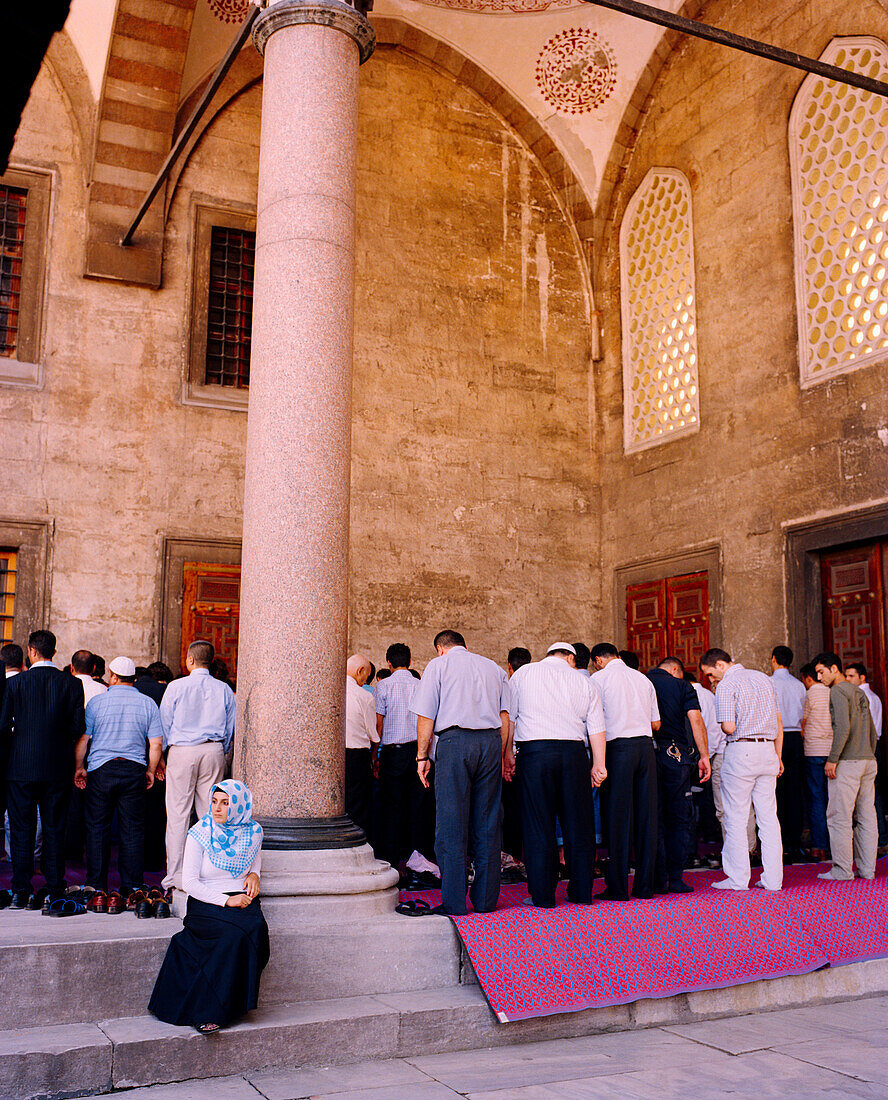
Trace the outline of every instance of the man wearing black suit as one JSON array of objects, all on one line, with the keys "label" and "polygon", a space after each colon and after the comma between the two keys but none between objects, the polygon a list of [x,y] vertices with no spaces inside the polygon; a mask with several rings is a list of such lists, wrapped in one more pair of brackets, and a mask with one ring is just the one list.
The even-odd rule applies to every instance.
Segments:
[{"label": "man wearing black suit", "polygon": [[0,718],[0,739],[8,751],[7,792],[10,827],[10,851],[13,871],[12,888],[12,908],[24,908],[30,893],[34,868],[34,849],[38,808],[43,828],[41,867],[46,883],[45,895],[52,899],[61,896],[65,889],[64,838],[65,816],[73,783],[75,745],[85,728],[83,691],[79,682],[51,664],[56,648],[56,638],[50,631],[37,630],[28,639],[29,671],[6,682]]}]

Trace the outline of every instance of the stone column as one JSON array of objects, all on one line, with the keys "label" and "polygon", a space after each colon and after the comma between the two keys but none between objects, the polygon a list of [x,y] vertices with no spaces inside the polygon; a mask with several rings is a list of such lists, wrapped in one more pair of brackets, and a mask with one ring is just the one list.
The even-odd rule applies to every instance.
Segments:
[{"label": "stone column", "polygon": [[348,612],[348,558],[358,69],[372,52],[376,37],[364,14],[341,0],[276,0],[259,16],[253,30],[254,43],[265,58],[262,110],[250,389],[247,433],[238,683],[238,748],[235,769],[253,791],[255,815],[264,827],[263,896],[300,899],[310,908],[323,899],[343,911],[363,901],[391,909],[396,872],[375,860],[361,833],[343,813],[345,671]]}]

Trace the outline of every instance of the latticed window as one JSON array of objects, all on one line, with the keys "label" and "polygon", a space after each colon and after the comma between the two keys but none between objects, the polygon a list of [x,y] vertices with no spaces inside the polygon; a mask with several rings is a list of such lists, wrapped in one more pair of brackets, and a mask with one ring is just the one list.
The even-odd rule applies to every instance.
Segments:
[{"label": "latticed window", "polygon": [[241,388],[249,386],[250,352],[256,237],[254,232],[234,228],[213,226],[211,236],[205,383]]},{"label": "latticed window", "polygon": [[0,356],[13,357],[17,352],[22,289],[22,273],[27,195],[26,189],[0,185]]},{"label": "latticed window", "polygon": [[[813,75],[805,80],[794,104],[790,120],[790,136],[801,381],[806,387],[888,354],[888,99]],[[888,79],[888,47],[875,38],[846,38],[833,40],[821,60],[883,80]]]},{"label": "latticed window", "polygon": [[13,637],[17,553],[13,551],[0,551],[0,643],[5,643],[11,641]]},{"label": "latticed window", "polygon": [[691,195],[687,178],[675,169],[654,168],[647,175],[628,205],[621,228],[621,301],[623,328],[624,443],[627,452],[640,450],[699,429],[699,405],[696,332],[696,312]]}]

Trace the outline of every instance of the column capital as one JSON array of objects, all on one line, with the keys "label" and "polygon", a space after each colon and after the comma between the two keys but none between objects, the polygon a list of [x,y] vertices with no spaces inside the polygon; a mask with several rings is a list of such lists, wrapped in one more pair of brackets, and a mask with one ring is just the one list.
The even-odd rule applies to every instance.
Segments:
[{"label": "column capital", "polygon": [[264,56],[266,43],[273,33],[285,27],[302,24],[329,26],[341,31],[353,39],[359,50],[361,65],[369,59],[376,47],[376,37],[374,29],[362,11],[344,0],[271,0],[256,20],[252,30],[253,42],[259,53]]}]

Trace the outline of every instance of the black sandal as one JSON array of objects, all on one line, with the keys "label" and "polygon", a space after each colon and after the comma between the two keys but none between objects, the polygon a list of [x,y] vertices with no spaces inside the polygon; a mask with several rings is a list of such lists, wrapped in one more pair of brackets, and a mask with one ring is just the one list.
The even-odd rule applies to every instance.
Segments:
[{"label": "black sandal", "polygon": [[221,1026],[214,1023],[207,1023],[200,1025],[195,1025],[195,1030],[204,1037],[214,1035],[221,1031]]}]

